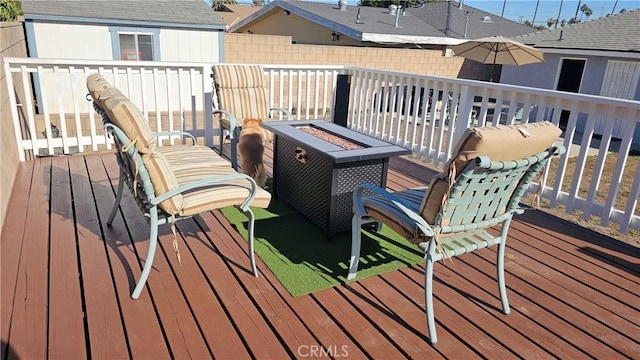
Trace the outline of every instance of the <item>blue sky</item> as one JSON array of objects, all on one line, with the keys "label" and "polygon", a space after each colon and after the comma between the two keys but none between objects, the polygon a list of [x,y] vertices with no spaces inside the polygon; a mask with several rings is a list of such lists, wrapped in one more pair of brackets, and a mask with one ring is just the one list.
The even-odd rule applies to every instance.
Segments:
[{"label": "blue sky", "polygon": [[[523,22],[526,20],[532,21],[536,6],[539,2],[535,21],[537,25],[544,24],[545,26],[548,18],[557,18],[560,7],[561,1],[555,0],[463,0],[463,4],[483,10],[497,15],[501,15],[504,7],[504,17],[519,22]],[[593,20],[611,13],[615,6],[615,13],[617,13],[622,9],[632,10],[640,8],[640,0],[581,0],[581,5],[586,4],[592,9],[593,13],[590,19]],[[568,20],[574,16],[579,2],[578,0],[563,0],[560,20],[564,19]],[[329,0],[311,0],[315,2],[332,3],[337,4],[338,0],[333,1]],[[348,0],[349,5],[357,5],[359,0]],[[236,0],[240,3],[252,3],[252,0]],[[580,17],[580,11],[577,16]],[[583,21],[587,19],[583,17]]]},{"label": "blue sky", "polygon": [[[462,3],[476,8],[493,13],[500,16],[504,5],[504,17],[518,22],[527,20],[532,21],[536,6],[537,1],[525,0],[466,0]],[[587,4],[592,10],[593,14],[589,19],[593,20],[611,13],[615,6],[615,14],[625,7],[628,10],[638,9],[640,6],[640,0],[634,0],[630,1],[622,0],[617,1],[610,0],[606,1],[582,0],[581,5]],[[560,1],[544,0],[540,0],[536,16],[536,25],[545,24],[548,18],[557,18],[560,10]],[[568,20],[575,16],[579,1],[575,0],[563,0],[562,7],[560,18]],[[586,17],[583,16],[582,20],[585,21]],[[579,19],[581,12],[578,12]]]}]

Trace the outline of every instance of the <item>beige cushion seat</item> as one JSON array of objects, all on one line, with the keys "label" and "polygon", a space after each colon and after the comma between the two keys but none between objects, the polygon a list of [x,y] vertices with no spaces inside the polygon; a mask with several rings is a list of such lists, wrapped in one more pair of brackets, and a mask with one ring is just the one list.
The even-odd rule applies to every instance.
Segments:
[{"label": "beige cushion seat", "polygon": [[212,150],[208,147],[200,145],[176,144],[174,145],[160,146],[156,147],[155,151],[164,155],[172,166],[189,167],[203,167],[216,166],[225,167],[231,169],[229,162],[214,152],[212,157]]}]

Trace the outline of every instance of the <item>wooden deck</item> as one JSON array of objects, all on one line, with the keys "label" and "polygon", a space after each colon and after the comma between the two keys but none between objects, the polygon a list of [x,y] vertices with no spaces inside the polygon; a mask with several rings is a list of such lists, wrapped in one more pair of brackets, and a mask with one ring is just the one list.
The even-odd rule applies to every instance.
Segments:
[{"label": "wooden deck", "polygon": [[[588,358],[611,359],[640,357],[639,249],[534,209],[512,223],[506,258],[507,285],[512,314],[502,315],[497,294],[493,249],[463,256],[435,267],[435,310],[439,339],[437,346],[429,345],[424,308],[422,267],[416,266],[296,298],[291,297],[260,260],[260,278],[250,275],[245,242],[218,211],[178,223],[182,263],[178,265],[171,246],[172,236],[168,227],[161,228],[160,246],[147,287],[138,300],[129,298],[148,245],[148,227],[128,191],[112,228],[104,225],[114,198],[118,172],[113,153],[41,158],[21,164],[1,239],[1,321],[2,359],[53,359],[194,358],[244,359],[325,358],[451,358],[458,359],[481,358]],[[387,186],[392,190],[424,184],[434,171],[400,157],[392,160]]]}]

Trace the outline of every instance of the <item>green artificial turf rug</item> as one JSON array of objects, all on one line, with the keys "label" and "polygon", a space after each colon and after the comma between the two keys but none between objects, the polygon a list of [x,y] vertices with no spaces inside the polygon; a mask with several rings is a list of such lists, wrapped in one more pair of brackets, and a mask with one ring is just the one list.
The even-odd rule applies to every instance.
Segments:
[{"label": "green artificial turf rug", "polygon": [[[268,209],[252,208],[256,218],[255,227],[255,250],[258,257],[263,261],[292,296],[300,296],[345,283],[348,269],[351,247],[351,231],[340,233],[329,240],[321,229],[283,201],[273,198]],[[424,255],[418,248],[385,226],[380,233],[363,232],[360,262],[356,280],[395,270],[422,262]],[[245,239],[247,238],[247,219],[242,212],[233,207],[222,209],[223,214]]]}]

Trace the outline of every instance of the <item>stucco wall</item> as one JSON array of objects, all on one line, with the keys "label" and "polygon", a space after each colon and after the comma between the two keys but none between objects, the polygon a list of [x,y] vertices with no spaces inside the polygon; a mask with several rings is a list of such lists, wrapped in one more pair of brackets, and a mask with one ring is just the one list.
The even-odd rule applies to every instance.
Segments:
[{"label": "stucco wall", "polygon": [[248,33],[268,35],[287,36],[287,34],[291,34],[289,43],[294,42],[300,44],[321,44],[330,45],[357,46],[361,45],[359,41],[346,36],[339,37],[338,42],[334,42],[331,35],[333,31],[328,28],[312,22],[295,14],[286,15],[283,11],[276,11],[265,15],[261,21],[243,27],[237,30],[237,33]]},{"label": "stucco wall", "polygon": [[489,75],[485,66],[476,66],[459,57],[444,57],[441,50],[409,49],[396,49],[390,48],[292,44],[292,36],[281,36],[234,33],[227,33],[224,40],[225,48],[224,62],[233,63],[301,64],[325,65],[349,65],[432,75],[451,77],[457,77],[464,73],[466,78],[476,78]]},{"label": "stucco wall", "polygon": [[[15,179],[19,162],[14,128],[11,115],[11,108],[9,105],[9,96],[6,75],[4,71],[4,66],[0,66],[0,104],[1,102],[0,151],[2,155],[0,158],[0,234],[1,234],[5,219],[7,207]],[[0,22],[0,50],[1,58],[8,57],[27,57],[26,44],[22,22]],[[23,93],[21,88],[17,88],[19,93]]]}]

